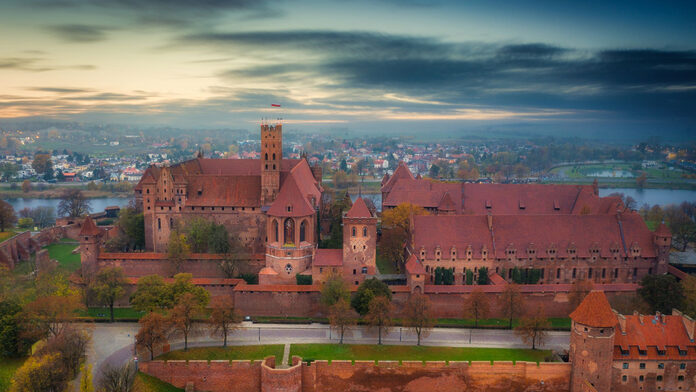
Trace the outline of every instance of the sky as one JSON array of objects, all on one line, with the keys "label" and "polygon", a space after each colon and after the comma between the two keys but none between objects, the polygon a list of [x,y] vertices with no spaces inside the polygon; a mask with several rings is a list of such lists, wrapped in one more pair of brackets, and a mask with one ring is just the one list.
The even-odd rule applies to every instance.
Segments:
[{"label": "sky", "polygon": [[5,0],[0,3],[0,119],[35,118],[129,124],[153,124],[184,127],[252,129],[262,118],[279,119],[301,130],[340,129],[374,133],[405,132],[485,132],[496,130],[604,137],[615,135],[665,135],[684,140],[696,140],[696,2],[656,1],[489,0],[485,1],[366,0],[320,1],[261,0]]}]

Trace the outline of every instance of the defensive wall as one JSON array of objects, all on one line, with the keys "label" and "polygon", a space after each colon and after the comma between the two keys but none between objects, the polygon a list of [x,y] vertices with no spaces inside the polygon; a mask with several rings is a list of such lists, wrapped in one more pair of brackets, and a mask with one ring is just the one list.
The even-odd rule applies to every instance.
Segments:
[{"label": "defensive wall", "polygon": [[299,357],[292,357],[292,366],[276,370],[273,356],[260,361],[155,361],[140,363],[140,370],[180,388],[192,386],[195,391],[226,392],[232,389],[243,392],[257,392],[384,391],[421,391],[440,392],[457,390],[499,392],[558,392],[569,391],[571,363],[499,362],[461,362],[379,361],[331,361],[302,362]]},{"label": "defensive wall", "polygon": [[10,269],[13,269],[17,262],[28,259],[33,253],[39,250],[44,246],[57,241],[66,236],[67,227],[52,227],[44,229],[37,233],[33,234],[29,231],[22,232],[0,243],[0,264],[5,266]]}]

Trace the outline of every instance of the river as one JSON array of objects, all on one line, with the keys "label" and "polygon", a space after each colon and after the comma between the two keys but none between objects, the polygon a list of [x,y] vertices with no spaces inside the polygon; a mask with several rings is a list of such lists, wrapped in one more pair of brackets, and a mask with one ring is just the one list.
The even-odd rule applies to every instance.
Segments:
[{"label": "river", "polygon": [[[636,200],[639,207],[646,203],[652,205],[657,204],[662,205],[675,204],[679,204],[685,201],[696,202],[696,191],[690,190],[650,189],[645,189],[641,190],[633,188],[599,188],[600,196],[606,196],[612,193],[623,193],[632,197]],[[33,208],[40,206],[47,206],[57,208],[60,199],[29,199],[18,198],[5,200],[13,206],[16,212],[26,207]],[[106,197],[89,199],[92,212],[102,212],[106,206],[115,206],[124,207],[129,204],[131,198]],[[372,200],[377,208],[381,210],[381,193],[374,194],[363,194],[363,198],[368,198]],[[354,194],[350,196],[354,201],[358,196]]]}]

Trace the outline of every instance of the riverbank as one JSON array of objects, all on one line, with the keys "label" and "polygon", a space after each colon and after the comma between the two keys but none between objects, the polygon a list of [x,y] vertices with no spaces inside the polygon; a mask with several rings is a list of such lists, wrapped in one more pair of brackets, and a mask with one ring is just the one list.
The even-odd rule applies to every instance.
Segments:
[{"label": "riverbank", "polygon": [[[23,192],[21,189],[15,190],[4,189],[0,190],[0,199],[58,199],[62,198],[66,189],[70,189],[72,188],[61,187],[42,190]],[[100,190],[96,190],[80,189],[85,197],[90,199],[99,198],[127,198],[132,197],[133,193],[132,191],[126,192],[115,192]]]}]

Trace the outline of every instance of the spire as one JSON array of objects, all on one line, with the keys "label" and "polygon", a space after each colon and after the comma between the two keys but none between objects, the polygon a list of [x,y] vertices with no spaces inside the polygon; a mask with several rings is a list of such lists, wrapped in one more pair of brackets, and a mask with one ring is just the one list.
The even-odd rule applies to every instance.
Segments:
[{"label": "spire", "polygon": [[654,233],[658,236],[665,237],[671,237],[671,232],[670,230],[665,223],[663,219],[662,221]]},{"label": "spire", "polygon": [[591,291],[584,299],[581,303],[569,316],[574,322],[592,327],[613,327],[619,322],[609,303],[603,291]]},{"label": "spire", "polygon": [[363,218],[367,217],[368,218],[372,217],[372,215],[364,201],[362,197],[358,197],[351,208],[346,214],[346,217],[351,218]]},{"label": "spire", "polygon": [[101,234],[102,233],[101,229],[98,228],[90,216],[88,215],[84,221],[79,235],[82,236],[96,236]]}]

